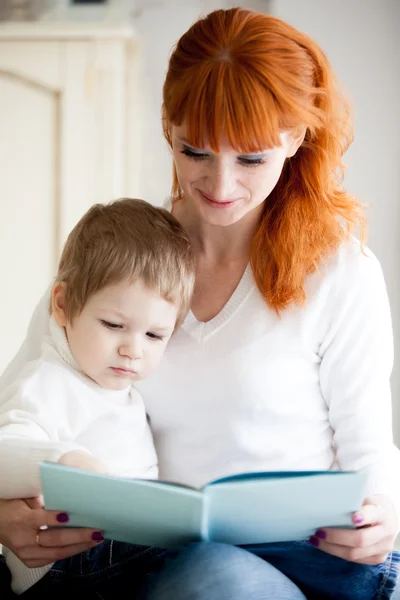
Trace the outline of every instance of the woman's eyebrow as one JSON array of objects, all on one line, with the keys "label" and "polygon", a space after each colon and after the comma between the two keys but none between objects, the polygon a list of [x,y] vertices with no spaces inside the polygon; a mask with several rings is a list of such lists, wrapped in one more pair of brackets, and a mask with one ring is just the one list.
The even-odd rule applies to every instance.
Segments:
[{"label": "woman's eyebrow", "polygon": [[197,149],[202,150],[202,148],[196,146],[190,143],[186,138],[177,136],[178,141],[179,141],[184,144],[189,146],[194,149]]},{"label": "woman's eyebrow", "polygon": [[[267,154],[268,150],[269,149],[267,149],[257,152],[248,152],[250,153],[243,152],[239,152],[237,153],[238,157],[259,157]],[[184,137],[176,136],[177,140],[186,145],[187,145],[196,150],[201,150],[204,152],[210,152],[210,151],[200,147],[198,147],[192,144]]]}]

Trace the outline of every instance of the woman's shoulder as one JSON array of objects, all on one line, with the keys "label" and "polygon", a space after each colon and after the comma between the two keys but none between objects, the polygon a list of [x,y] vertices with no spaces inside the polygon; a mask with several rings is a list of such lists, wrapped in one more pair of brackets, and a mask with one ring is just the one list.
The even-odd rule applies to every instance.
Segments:
[{"label": "woman's shoulder", "polygon": [[306,282],[305,290],[307,299],[304,312],[307,319],[316,324],[318,339],[324,339],[333,328],[344,322],[346,330],[356,326],[364,327],[367,323],[371,324],[379,322],[385,331],[390,331],[390,305],[385,281],[380,262],[372,250],[360,242],[357,238],[349,236],[338,248],[323,260],[319,266]]},{"label": "woman's shoulder", "polygon": [[337,250],[322,261],[320,270],[324,278],[329,279],[337,285],[353,285],[357,283],[362,284],[369,285],[375,281],[382,279],[382,268],[379,260],[371,249],[354,236],[351,235],[342,242]]},{"label": "woman's shoulder", "polygon": [[348,307],[352,306],[354,311],[366,304],[377,307],[387,307],[387,289],[380,261],[371,249],[354,236],[348,236],[335,251],[325,257],[317,268],[308,278],[305,285],[305,290],[308,306],[315,310],[316,303],[324,308],[323,313],[327,310],[335,312],[341,307]]}]

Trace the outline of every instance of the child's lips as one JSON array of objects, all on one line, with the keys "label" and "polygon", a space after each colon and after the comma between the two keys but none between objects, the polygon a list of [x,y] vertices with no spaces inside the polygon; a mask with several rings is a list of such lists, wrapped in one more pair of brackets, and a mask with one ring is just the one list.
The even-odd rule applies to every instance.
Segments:
[{"label": "child's lips", "polygon": [[138,373],[137,372],[131,369],[124,368],[118,367],[111,367],[111,370],[116,374],[122,376],[130,376],[135,375]]}]

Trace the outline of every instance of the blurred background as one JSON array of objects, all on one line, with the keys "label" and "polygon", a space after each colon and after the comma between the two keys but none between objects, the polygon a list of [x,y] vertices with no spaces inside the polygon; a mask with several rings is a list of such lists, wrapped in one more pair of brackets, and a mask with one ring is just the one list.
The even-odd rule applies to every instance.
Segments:
[{"label": "blurred background", "polygon": [[[125,196],[140,197],[160,205],[169,193],[171,181],[171,156],[162,136],[160,117],[161,90],[171,48],[180,36],[199,16],[217,8],[226,8],[239,4],[222,0],[119,0],[80,2],[61,0],[0,0],[0,229],[1,315],[0,374],[15,354],[23,340],[32,311],[54,275],[61,248],[69,231],[91,204]],[[368,244],[382,263],[392,309],[396,356],[400,347],[400,39],[400,1],[393,0],[242,0],[241,6],[274,14],[314,37],[324,49],[352,99],[355,122],[355,140],[346,157],[346,187],[368,205],[369,229]],[[392,381],[396,441],[400,444],[400,365],[396,358]]]}]

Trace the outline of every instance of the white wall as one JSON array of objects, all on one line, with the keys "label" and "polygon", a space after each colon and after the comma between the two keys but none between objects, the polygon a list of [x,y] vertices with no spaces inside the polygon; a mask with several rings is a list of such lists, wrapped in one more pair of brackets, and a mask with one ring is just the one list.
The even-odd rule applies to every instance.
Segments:
[{"label": "white wall", "polygon": [[400,1],[394,0],[273,0],[272,12],[313,37],[326,52],[338,75],[353,99],[355,114],[355,140],[346,157],[347,170],[345,180],[347,189],[358,196],[361,201],[368,204],[369,229],[368,244],[381,261],[385,276],[392,310],[395,342],[395,364],[392,379],[395,436],[400,444],[400,175],[400,36]]}]

